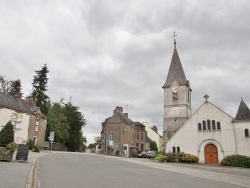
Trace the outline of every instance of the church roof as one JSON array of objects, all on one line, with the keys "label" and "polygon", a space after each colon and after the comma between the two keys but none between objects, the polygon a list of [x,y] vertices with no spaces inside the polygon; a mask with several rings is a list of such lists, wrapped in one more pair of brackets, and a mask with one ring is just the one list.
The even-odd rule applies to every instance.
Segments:
[{"label": "church roof", "polygon": [[248,107],[242,99],[241,100],[241,101],[236,115],[235,120],[250,120],[250,111]]},{"label": "church roof", "polygon": [[165,84],[164,83],[163,88],[169,87],[172,83],[174,81],[176,81],[181,84],[186,84],[188,83],[183,69],[182,66],[178,53],[176,48],[175,47],[173,54],[170,66],[167,77]]}]

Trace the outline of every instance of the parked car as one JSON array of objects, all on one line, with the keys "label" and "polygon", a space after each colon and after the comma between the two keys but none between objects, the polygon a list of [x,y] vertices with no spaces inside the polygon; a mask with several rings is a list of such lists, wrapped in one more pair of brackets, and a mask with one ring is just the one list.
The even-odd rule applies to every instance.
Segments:
[{"label": "parked car", "polygon": [[147,157],[150,159],[152,158],[157,154],[159,153],[155,151],[154,151],[150,151],[147,153]]},{"label": "parked car", "polygon": [[147,152],[143,151],[142,152],[138,152],[137,157],[140,158],[147,158],[148,156],[147,157]]}]

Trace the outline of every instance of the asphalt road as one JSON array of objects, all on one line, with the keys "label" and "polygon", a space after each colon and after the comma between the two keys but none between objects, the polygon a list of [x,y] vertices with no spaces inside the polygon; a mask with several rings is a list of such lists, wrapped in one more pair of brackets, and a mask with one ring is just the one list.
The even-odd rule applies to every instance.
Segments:
[{"label": "asphalt road", "polygon": [[[49,154],[39,158],[38,179],[38,187],[43,188],[122,188],[175,188],[218,188],[238,188],[240,185],[234,185],[226,180],[225,178],[230,177],[225,175],[217,178],[224,178],[224,182],[222,182],[199,177],[199,170],[192,168],[178,167],[173,167],[173,171],[171,171],[163,164],[159,164],[150,162],[141,162],[134,160],[128,160],[120,158],[109,157],[101,155],[74,153],[55,153],[53,154]],[[181,170],[181,168],[185,171],[186,169],[188,175],[176,172],[173,172],[174,168]],[[239,178],[243,178],[242,181],[248,181],[249,176],[247,178],[239,176]],[[237,178],[235,174],[230,176]],[[198,173],[198,175],[194,174]]]}]

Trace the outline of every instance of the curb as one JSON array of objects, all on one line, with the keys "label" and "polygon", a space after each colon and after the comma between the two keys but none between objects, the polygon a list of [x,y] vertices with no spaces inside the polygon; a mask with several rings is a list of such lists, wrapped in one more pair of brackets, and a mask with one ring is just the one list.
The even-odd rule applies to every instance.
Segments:
[{"label": "curb", "polygon": [[36,173],[38,165],[39,159],[40,158],[36,157],[32,164],[32,165],[28,174],[27,180],[26,183],[25,188],[34,188],[38,187],[35,185],[37,184],[36,179]]}]

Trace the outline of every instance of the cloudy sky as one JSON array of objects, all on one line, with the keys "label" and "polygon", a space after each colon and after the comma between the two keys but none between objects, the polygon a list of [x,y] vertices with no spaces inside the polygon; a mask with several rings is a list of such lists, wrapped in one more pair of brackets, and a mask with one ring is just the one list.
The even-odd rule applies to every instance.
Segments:
[{"label": "cloudy sky", "polygon": [[58,0],[50,1],[38,0],[34,1],[26,0],[19,1],[9,0],[1,2],[0,11],[0,74],[10,80],[21,79],[23,92],[26,96],[32,88],[31,84],[36,70],[40,70],[43,65],[47,63],[49,70],[48,94],[53,102],[58,102],[63,97],[67,103],[72,95],[72,103],[80,108],[87,120],[87,124],[83,131],[88,140],[88,144],[92,142],[94,137],[99,135],[101,130],[100,122],[111,116],[116,106],[122,106],[132,120],[141,122],[148,121],[157,126],[162,134],[163,114],[163,91],[162,87],[166,79],[173,51],[173,32],[176,32],[177,48],[187,79],[190,81],[192,90],[192,113],[204,102],[203,94],[208,94],[211,102],[235,118],[241,96],[249,107],[250,103],[250,73],[250,1],[244,0],[205,0],[201,1],[195,0],[184,1],[178,0],[88,0]]}]

